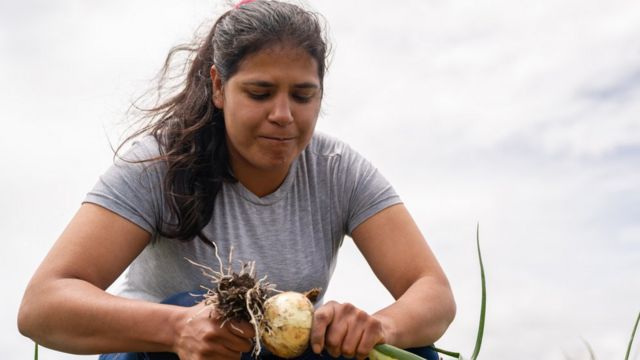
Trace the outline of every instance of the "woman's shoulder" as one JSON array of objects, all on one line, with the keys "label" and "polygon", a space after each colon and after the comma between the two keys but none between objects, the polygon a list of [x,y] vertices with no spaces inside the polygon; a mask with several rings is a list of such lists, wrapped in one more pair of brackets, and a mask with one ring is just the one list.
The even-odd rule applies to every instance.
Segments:
[{"label": "woman's shoulder", "polygon": [[316,131],[313,136],[307,150],[312,154],[322,156],[331,157],[338,156],[342,156],[346,153],[352,151],[347,143],[331,135],[324,133]]},{"label": "woman's shoulder", "polygon": [[303,156],[304,162],[306,166],[317,167],[327,167],[332,168],[341,176],[348,176],[348,174],[357,173],[361,171],[365,171],[372,167],[369,161],[350,145],[347,142],[322,132],[315,132],[312,139]]},{"label": "woman's shoulder", "polygon": [[148,135],[143,135],[127,141],[118,149],[117,157],[127,162],[131,162],[146,161],[158,158],[161,154],[159,141],[154,136],[147,134]]}]

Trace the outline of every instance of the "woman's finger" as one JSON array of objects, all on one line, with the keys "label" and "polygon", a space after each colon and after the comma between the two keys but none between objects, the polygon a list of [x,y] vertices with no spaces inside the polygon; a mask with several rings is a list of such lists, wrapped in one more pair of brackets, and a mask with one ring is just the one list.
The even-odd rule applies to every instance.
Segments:
[{"label": "woman's finger", "polygon": [[338,319],[334,319],[327,329],[325,337],[325,348],[330,355],[334,357],[338,357],[342,354],[341,352],[344,339],[348,332],[349,331],[348,322],[343,320]]},{"label": "woman's finger", "polygon": [[328,327],[332,322],[334,318],[334,308],[335,302],[331,301],[315,310],[312,325],[312,329],[310,337],[310,342],[313,352],[317,354],[320,354],[325,346],[325,337]]},{"label": "woman's finger", "polygon": [[219,343],[231,351],[236,352],[250,352],[253,348],[253,338],[254,332],[251,326],[247,324],[243,325],[239,323],[228,322],[223,325],[215,324],[212,330],[206,337],[206,341],[214,343]]},{"label": "woman's finger", "polygon": [[357,356],[360,343],[361,342],[366,329],[366,322],[369,315],[363,312],[357,314],[349,321],[348,326],[348,331],[345,335],[340,349],[341,355],[347,358],[352,358]]},{"label": "woman's finger", "polygon": [[247,339],[251,339],[255,338],[255,329],[253,325],[246,321],[229,321],[223,326],[229,326],[230,332],[240,337]]},{"label": "woman's finger", "polygon": [[382,325],[379,320],[375,318],[370,316],[367,320],[363,322],[364,330],[360,339],[359,343],[357,347],[355,356],[359,359],[365,359],[372,350],[376,344],[384,342],[384,333],[382,327]]},{"label": "woman's finger", "polygon": [[[357,317],[360,310],[353,305],[348,303],[342,304],[336,304],[333,306],[334,310],[334,318],[331,324],[329,324],[325,337],[325,347],[331,356],[337,357],[343,354],[344,342],[350,332],[356,331],[358,318]],[[348,354],[355,352],[355,349],[346,349]],[[353,335],[353,337],[359,337],[359,335]]]}]

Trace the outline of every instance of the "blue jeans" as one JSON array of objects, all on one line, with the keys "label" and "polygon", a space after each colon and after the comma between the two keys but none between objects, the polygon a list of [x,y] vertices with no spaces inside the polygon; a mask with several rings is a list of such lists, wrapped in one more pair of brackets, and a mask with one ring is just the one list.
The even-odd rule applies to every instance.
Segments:
[{"label": "blue jeans", "polygon": [[[99,360],[179,360],[178,356],[173,353],[159,353],[113,353],[100,355]],[[195,305],[202,300],[202,293],[190,293],[186,292],[174,295],[162,301],[162,303],[187,307]],[[419,347],[417,348],[405,349],[427,360],[439,360],[438,354],[430,347]],[[319,355],[312,352],[311,349],[309,349],[299,357],[295,358],[298,360],[322,360],[333,359],[328,353],[324,352]],[[263,351],[258,358],[264,360],[274,360],[279,358],[263,349]],[[243,353],[241,360],[254,360],[250,353]],[[346,360],[346,358],[340,357],[339,360]]]}]

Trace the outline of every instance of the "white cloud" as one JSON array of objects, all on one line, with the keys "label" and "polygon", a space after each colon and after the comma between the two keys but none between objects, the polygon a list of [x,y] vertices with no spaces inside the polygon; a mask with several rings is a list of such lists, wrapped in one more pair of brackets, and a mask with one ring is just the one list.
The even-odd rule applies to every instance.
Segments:
[{"label": "white cloud", "polygon": [[[579,154],[599,154],[617,144],[622,133],[626,139],[639,139],[637,126],[630,126],[629,122],[637,123],[630,113],[621,114],[615,99],[586,99],[584,93],[614,86],[610,81],[622,81],[636,73],[640,50],[629,47],[640,28],[636,21],[640,10],[624,3],[580,3],[564,2],[551,7],[545,3],[529,5],[503,1],[470,4],[457,2],[445,5],[423,2],[421,6],[397,6],[384,11],[398,16],[364,16],[358,20],[358,27],[346,21],[339,30],[343,31],[337,39],[336,63],[330,76],[341,79],[336,98],[354,100],[341,102],[338,114],[352,115],[344,126],[349,133],[365,127],[385,128],[393,125],[406,128],[428,127],[425,144],[442,137],[449,141],[485,147],[506,141],[523,133],[540,132],[540,128],[551,129],[537,134],[540,138],[531,140],[539,151],[557,152],[558,148]],[[573,134],[576,120],[587,126],[599,122],[599,131],[586,139],[566,139],[567,134]],[[608,114],[606,121],[591,112],[597,108]],[[349,8],[342,12],[343,17],[353,16],[357,10]],[[628,103],[638,98],[638,93],[627,94]],[[579,121],[586,116],[592,117],[591,121]]]}]

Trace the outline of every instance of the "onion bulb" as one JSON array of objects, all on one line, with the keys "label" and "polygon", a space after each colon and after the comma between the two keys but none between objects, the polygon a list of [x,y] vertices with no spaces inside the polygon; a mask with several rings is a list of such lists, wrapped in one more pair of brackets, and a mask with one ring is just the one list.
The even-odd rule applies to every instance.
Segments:
[{"label": "onion bulb", "polygon": [[308,347],[312,323],[314,309],[310,300],[303,294],[295,292],[284,292],[271,297],[264,302],[263,315],[264,315],[261,334],[261,341],[266,348],[276,356],[284,358],[292,358],[301,355]]}]

